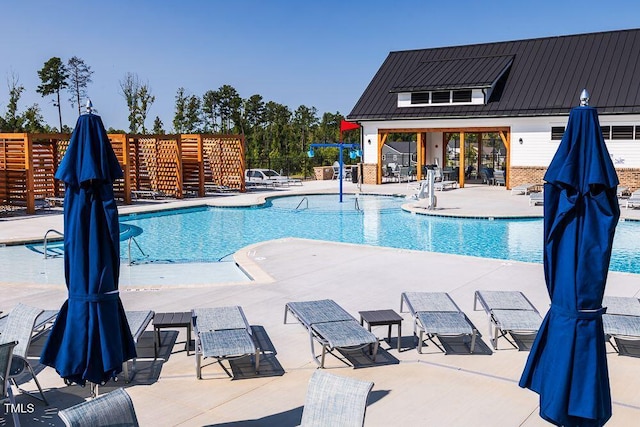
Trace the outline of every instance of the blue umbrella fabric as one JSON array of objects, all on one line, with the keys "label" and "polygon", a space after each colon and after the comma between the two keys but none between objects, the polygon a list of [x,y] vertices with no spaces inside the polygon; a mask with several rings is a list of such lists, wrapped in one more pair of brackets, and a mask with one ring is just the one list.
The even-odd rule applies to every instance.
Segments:
[{"label": "blue umbrella fabric", "polygon": [[615,230],[620,213],[616,192],[618,177],[603,139],[596,108],[582,105],[571,110],[568,123],[560,145],[545,175],[544,196],[544,270],[551,306],[544,319],[530,353],[519,384],[540,394],[540,416],[555,425],[570,426],[603,426],[611,416],[611,401],[602,318],[602,300],[605,288]]},{"label": "blue umbrella fabric", "polygon": [[118,212],[113,192],[113,181],[124,176],[109,141],[100,116],[88,113],[79,117],[68,148],[55,176],[66,184],[64,207],[64,261],[68,298],[62,307],[41,355],[41,363],[54,368],[65,380],[83,385],[88,381],[95,384],[103,384],[121,372],[123,362],[136,357],[135,345],[118,292],[120,261]]}]

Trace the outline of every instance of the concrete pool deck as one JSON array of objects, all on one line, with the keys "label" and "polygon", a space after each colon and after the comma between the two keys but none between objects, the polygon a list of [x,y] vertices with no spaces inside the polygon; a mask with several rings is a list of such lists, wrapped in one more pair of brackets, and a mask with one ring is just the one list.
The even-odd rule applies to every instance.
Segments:
[{"label": "concrete pool deck", "polygon": [[[409,315],[404,312],[402,351],[397,352],[394,327],[391,343],[382,343],[380,356],[372,367],[359,358],[351,359],[359,368],[353,369],[332,357],[327,358],[328,372],[375,382],[367,412],[366,426],[426,425],[459,426],[549,426],[538,415],[538,395],[516,386],[528,353],[518,351],[503,339],[495,352],[488,341],[488,324],[484,312],[473,310],[473,292],[478,289],[522,290],[543,315],[549,305],[541,264],[535,264],[299,239],[282,239],[253,245],[236,252],[236,261],[249,271],[258,272],[255,282],[192,286],[151,287],[141,284],[121,286],[121,297],[126,310],[185,311],[198,307],[240,304],[268,352],[262,360],[262,374],[254,376],[238,363],[239,379],[230,380],[217,364],[203,367],[203,380],[195,380],[195,357],[184,352],[185,330],[163,329],[160,358],[153,360],[153,335],[150,327],[138,346],[140,357],[137,374],[129,385],[121,380],[114,385],[124,386],[131,395],[141,425],[289,426],[299,423],[308,381],[316,366],[311,359],[308,334],[298,323],[282,323],[286,302],[331,298],[358,319],[358,311],[390,308],[399,312],[400,292],[418,290],[447,291],[483,335],[475,354],[461,352],[445,355],[431,344],[419,355],[415,349]],[[513,196],[502,187],[471,187],[438,193],[439,213],[455,210],[455,215],[485,216],[542,214],[542,207],[529,207],[527,196]],[[639,359],[619,356],[607,345],[613,402],[612,426],[635,425],[640,414],[640,390],[635,383],[640,373]],[[62,425],[56,411],[82,401],[90,392],[85,388],[65,385],[52,368],[45,368],[38,376],[50,403],[48,407],[22,394],[17,395],[17,403],[35,403],[35,413],[20,415],[22,425]],[[67,296],[64,284],[12,283],[0,277],[0,310],[6,312],[19,302],[47,309],[58,309]],[[51,214],[0,221],[0,242],[42,238],[48,228],[61,228],[61,214]],[[610,272],[607,295],[640,296],[640,275]],[[208,198],[205,203],[249,204],[272,192]],[[337,182],[309,182],[281,193],[336,191]],[[404,183],[362,188],[365,193],[412,193]],[[202,200],[190,199],[182,202],[161,203],[163,207],[202,204]],[[121,212],[156,208],[153,204],[120,208]],[[386,336],[386,327],[372,329],[380,338]],[[35,357],[42,343],[36,342],[32,349]],[[114,387],[112,382],[100,390],[103,394]],[[635,209],[625,214],[640,217]],[[6,425],[11,425],[11,417],[4,416]],[[345,184],[346,191],[356,187],[352,184]],[[24,388],[35,388],[31,381]],[[190,274],[201,274],[192,268]]]}]

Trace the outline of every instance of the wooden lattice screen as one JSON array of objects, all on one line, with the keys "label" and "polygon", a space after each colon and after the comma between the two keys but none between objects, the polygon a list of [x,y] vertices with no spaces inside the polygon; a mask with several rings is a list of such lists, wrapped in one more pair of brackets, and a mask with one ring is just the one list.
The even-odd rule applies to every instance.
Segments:
[{"label": "wooden lattice screen", "polygon": [[245,186],[244,173],[245,167],[244,144],[244,137],[240,135],[202,135],[204,152],[208,160],[205,164],[209,170],[205,172],[205,176],[211,176],[211,182],[216,185],[221,185],[236,189],[241,191],[245,191]]},{"label": "wooden lattice screen", "polygon": [[[147,136],[116,134],[108,134],[109,138],[124,173],[124,179],[114,182],[114,192],[117,199],[131,203],[131,190],[149,190],[161,192],[168,196],[182,198],[186,193],[204,197],[206,184],[224,185],[244,192],[244,138],[239,135],[163,135]],[[50,134],[0,133],[0,207],[11,206],[25,206],[28,213],[35,213],[36,201],[54,197],[64,197],[64,184],[53,178],[68,146],[70,134]]]}]

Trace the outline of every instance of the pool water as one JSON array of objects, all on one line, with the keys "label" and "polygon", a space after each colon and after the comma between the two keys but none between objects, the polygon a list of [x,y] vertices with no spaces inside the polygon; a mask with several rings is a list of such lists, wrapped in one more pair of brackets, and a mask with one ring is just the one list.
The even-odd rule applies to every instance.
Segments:
[{"label": "pool water", "polygon": [[[408,201],[400,197],[359,195],[345,195],[341,204],[336,195],[318,195],[314,196],[293,196],[270,199],[263,207],[225,208],[206,207],[176,210],[159,213],[122,216],[120,222],[140,227],[145,231],[135,238],[146,255],[132,249],[132,258],[139,262],[176,262],[217,261],[227,257],[243,247],[257,242],[286,237],[294,237],[473,256],[509,260],[542,263],[542,243],[543,219],[500,220],[453,218],[411,214],[399,207]],[[640,223],[627,221],[619,224],[616,233],[610,270],[640,274]],[[122,245],[122,256],[127,258],[126,245]]]}]

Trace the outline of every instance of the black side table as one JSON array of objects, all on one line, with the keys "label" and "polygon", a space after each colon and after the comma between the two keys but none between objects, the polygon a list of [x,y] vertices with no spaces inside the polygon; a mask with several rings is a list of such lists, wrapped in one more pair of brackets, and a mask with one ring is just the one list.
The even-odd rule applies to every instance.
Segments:
[{"label": "black side table", "polygon": [[372,326],[381,326],[388,325],[388,339],[390,343],[392,325],[397,325],[398,329],[398,343],[397,347],[399,352],[401,349],[401,323],[403,318],[392,309],[385,310],[360,311],[360,324],[363,325],[365,321],[368,325],[368,330],[371,331]]},{"label": "black side table", "polygon": [[185,346],[185,350],[187,351],[187,356],[189,355],[189,351],[191,339],[192,321],[192,312],[180,312],[176,313],[156,313],[154,317],[153,324],[157,342],[159,347],[160,340],[159,335],[161,328],[174,328],[183,327],[187,328],[187,338]]}]

